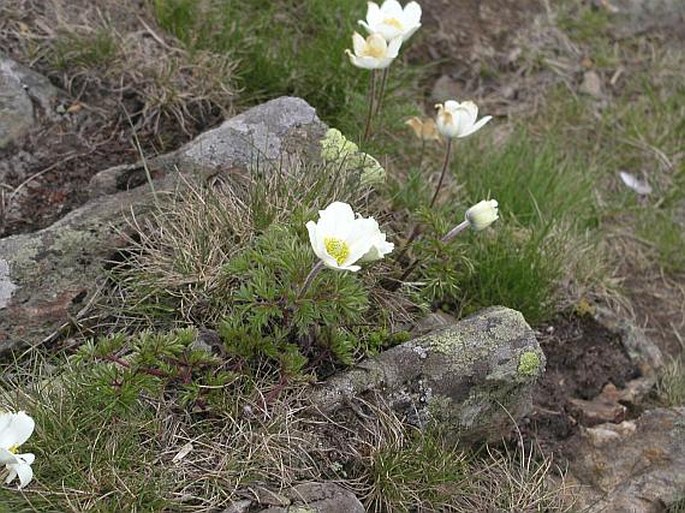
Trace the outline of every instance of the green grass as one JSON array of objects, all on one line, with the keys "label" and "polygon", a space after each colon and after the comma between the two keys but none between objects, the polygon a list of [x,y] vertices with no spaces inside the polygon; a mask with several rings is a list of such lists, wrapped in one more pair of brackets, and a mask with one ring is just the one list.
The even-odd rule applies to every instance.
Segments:
[{"label": "green grass", "polygon": [[[236,77],[243,103],[251,104],[283,95],[294,95],[304,98],[317,109],[318,115],[332,126],[339,128],[352,139],[357,139],[363,129],[363,118],[366,106],[365,99],[370,72],[352,67],[344,51],[351,46],[351,33],[359,28],[355,21],[364,17],[364,5],[344,0],[314,0],[296,3],[283,0],[266,4],[262,1],[250,0],[238,3],[224,0],[154,0],[154,13],[160,25],[180,39],[190,51],[209,51],[222,55],[230,55],[231,59],[239,63]],[[407,80],[407,72],[400,65],[394,64],[389,90],[395,89]]]}]

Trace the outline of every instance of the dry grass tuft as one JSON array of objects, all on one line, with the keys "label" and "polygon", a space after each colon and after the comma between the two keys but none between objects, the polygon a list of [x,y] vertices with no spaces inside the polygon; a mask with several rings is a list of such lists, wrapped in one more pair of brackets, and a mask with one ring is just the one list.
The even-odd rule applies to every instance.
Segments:
[{"label": "dry grass tuft", "polygon": [[164,125],[175,124],[188,135],[192,135],[202,126],[216,119],[218,115],[229,116],[234,112],[236,62],[227,55],[218,55],[200,51],[189,53],[172,37],[157,28],[144,8],[140,7],[132,11],[131,7],[106,0],[91,2],[56,0],[7,0],[0,8],[0,43],[8,48],[12,56],[47,73],[78,101],[97,112],[116,112],[125,126],[131,122],[140,132],[160,137]]}]

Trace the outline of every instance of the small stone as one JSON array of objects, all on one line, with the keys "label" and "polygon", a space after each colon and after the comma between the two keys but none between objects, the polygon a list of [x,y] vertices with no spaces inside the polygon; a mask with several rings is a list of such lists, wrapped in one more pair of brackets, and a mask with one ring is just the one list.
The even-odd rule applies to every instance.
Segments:
[{"label": "small stone", "polygon": [[593,97],[599,99],[603,98],[602,87],[602,82],[600,77],[594,70],[589,70],[584,73],[583,77],[583,81],[580,86],[579,92]]}]

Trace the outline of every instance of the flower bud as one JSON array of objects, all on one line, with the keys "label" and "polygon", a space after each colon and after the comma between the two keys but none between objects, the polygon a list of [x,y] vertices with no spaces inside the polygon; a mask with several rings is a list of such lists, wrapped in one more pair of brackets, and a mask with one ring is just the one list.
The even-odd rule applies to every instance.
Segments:
[{"label": "flower bud", "polygon": [[466,220],[475,231],[480,231],[488,227],[498,219],[498,203],[495,199],[481,201],[467,210],[465,216]]}]

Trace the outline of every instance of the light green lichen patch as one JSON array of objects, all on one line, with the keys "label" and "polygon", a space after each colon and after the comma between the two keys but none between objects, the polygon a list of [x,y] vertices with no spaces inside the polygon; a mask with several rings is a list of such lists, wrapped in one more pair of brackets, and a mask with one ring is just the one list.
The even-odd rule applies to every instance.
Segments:
[{"label": "light green lichen patch", "polygon": [[321,157],[325,161],[347,169],[361,169],[361,174],[360,178],[362,185],[374,185],[384,182],[386,175],[386,171],[375,158],[370,155],[359,150],[358,145],[349,140],[337,129],[332,128],[327,131],[325,136],[321,141]]},{"label": "light green lichen patch", "polygon": [[530,377],[537,376],[539,372],[541,361],[539,356],[536,352],[532,351],[527,351],[522,354],[519,358],[518,371],[519,375]]},{"label": "light green lichen patch", "polygon": [[10,245],[0,248],[0,257],[5,258],[9,264],[9,276],[13,282],[21,285],[36,275],[37,265],[35,258],[38,254],[41,248],[41,242],[37,239],[31,239],[20,236],[13,240],[8,239],[5,242]]},{"label": "light green lichen patch", "polygon": [[91,243],[94,237],[87,232],[79,230],[75,230],[68,228],[64,228],[55,234],[55,239],[52,248],[57,251],[63,254],[69,254],[76,251],[80,251],[90,243]]}]

